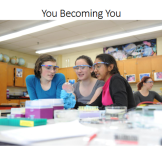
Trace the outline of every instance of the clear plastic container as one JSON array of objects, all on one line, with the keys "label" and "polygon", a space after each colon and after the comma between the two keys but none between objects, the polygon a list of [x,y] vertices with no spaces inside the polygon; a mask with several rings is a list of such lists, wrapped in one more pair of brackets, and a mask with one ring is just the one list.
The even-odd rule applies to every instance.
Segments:
[{"label": "clear plastic container", "polygon": [[11,108],[11,114],[25,114],[25,108]]},{"label": "clear plastic container", "polygon": [[70,121],[79,120],[79,111],[77,110],[55,110],[54,113],[54,121],[57,122],[69,122]]},{"label": "clear plastic container", "polygon": [[64,102],[63,99],[38,99],[41,101],[45,103],[51,104],[53,106],[64,106]]},{"label": "clear plastic container", "polygon": [[127,107],[125,106],[106,106],[105,109],[105,119],[108,120],[123,120],[124,118],[124,116],[127,111]]},{"label": "clear plastic container", "polygon": [[15,115],[13,116],[17,118],[18,117],[25,117],[25,108],[11,108],[11,115]]},{"label": "clear plastic container", "polygon": [[128,119],[127,123],[128,127],[133,128],[143,128],[145,129],[156,128],[156,126],[154,122],[154,114],[153,112],[155,111],[147,110],[143,110],[141,111],[131,111],[127,113],[128,117]]}]

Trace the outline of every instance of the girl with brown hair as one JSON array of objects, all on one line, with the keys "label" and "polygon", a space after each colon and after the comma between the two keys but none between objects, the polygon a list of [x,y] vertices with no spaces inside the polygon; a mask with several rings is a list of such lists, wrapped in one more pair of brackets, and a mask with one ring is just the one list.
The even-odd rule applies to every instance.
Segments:
[{"label": "girl with brown hair", "polygon": [[147,101],[151,101],[152,103],[154,99],[159,100],[157,101],[162,102],[162,98],[158,93],[154,91],[149,91],[152,89],[153,85],[153,81],[151,77],[144,76],[146,77],[143,77],[139,83],[137,85],[138,91],[133,94],[134,96],[134,97],[136,104],[137,105],[142,102]]},{"label": "girl with brown hair", "polygon": [[30,100],[39,99],[45,99],[56,98],[60,98],[61,90],[62,90],[62,86],[65,82],[65,78],[64,74],[58,73],[56,73],[58,68],[59,68],[56,63],[56,59],[50,55],[46,54],[42,54],[37,60],[35,64],[35,68],[34,71],[35,75],[29,75],[26,77],[26,81],[27,89],[29,94]]}]

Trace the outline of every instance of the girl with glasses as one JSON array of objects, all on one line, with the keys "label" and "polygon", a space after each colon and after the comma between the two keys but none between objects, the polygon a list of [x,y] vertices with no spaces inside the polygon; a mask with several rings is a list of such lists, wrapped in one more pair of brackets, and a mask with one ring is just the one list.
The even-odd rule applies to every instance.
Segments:
[{"label": "girl with glasses", "polygon": [[61,90],[62,90],[62,86],[65,82],[65,77],[64,75],[60,73],[56,73],[58,68],[59,68],[56,64],[56,60],[52,56],[47,54],[43,54],[36,60],[34,71],[35,75],[29,75],[26,77],[26,81],[27,89],[29,94],[30,100],[39,99],[45,99],[56,98],[60,98]]},{"label": "girl with glasses", "polygon": [[94,74],[92,66],[93,64],[92,59],[87,56],[83,55],[79,57],[78,57],[75,62],[75,66],[73,67],[76,73],[79,80],[80,81],[74,84],[74,93],[76,97],[76,103],[75,108],[78,108],[78,106],[83,106],[87,105],[96,106],[102,106],[101,100],[101,96],[102,88],[104,84],[104,82],[96,79],[95,77],[94,79]]},{"label": "girl with glasses", "polygon": [[102,94],[102,101],[103,107],[108,105],[117,106],[126,106],[128,110],[129,109],[135,107],[135,102],[133,97],[133,93],[131,88],[129,84],[126,79],[121,76],[118,69],[116,61],[113,56],[112,56],[108,54],[99,54],[101,55],[97,55],[93,66],[94,71],[96,75],[97,79],[102,80],[106,83],[105,84],[102,89],[103,89]]},{"label": "girl with glasses", "polygon": [[162,97],[157,93],[153,91],[149,91],[152,89],[153,85],[153,81],[151,77],[144,76],[141,80],[137,85],[138,91],[137,90],[134,94],[134,97],[136,104],[137,105],[142,102],[147,101],[151,101],[152,103],[154,99],[159,100],[157,101],[162,102]]}]

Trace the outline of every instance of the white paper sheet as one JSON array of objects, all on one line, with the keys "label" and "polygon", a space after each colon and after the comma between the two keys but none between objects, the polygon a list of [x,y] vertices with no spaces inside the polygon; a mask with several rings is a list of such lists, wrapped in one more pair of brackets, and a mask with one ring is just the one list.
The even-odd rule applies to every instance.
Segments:
[{"label": "white paper sheet", "polygon": [[25,128],[12,130],[2,131],[1,134],[9,137],[19,141],[26,142],[35,142],[47,140],[51,140],[65,138],[81,136],[90,135],[95,133],[99,130],[96,128],[88,127],[81,124],[77,121],[72,121],[74,122],[59,123],[46,125],[44,126],[40,126],[29,128]]}]

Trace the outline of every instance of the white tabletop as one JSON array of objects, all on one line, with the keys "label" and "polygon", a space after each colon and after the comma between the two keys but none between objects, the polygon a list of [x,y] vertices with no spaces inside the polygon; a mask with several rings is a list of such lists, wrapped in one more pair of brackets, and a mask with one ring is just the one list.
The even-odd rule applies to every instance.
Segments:
[{"label": "white tabletop", "polygon": [[[51,146],[49,145],[56,146],[83,146],[87,145],[87,141],[89,140],[89,136],[83,136],[79,137],[67,138],[55,140],[49,140],[45,141],[37,142],[30,144],[30,145],[34,146],[32,145],[39,146]],[[0,125],[0,142],[4,142],[12,144],[23,145],[28,145],[28,144],[21,142],[17,141],[14,139],[8,137],[1,134],[1,132],[7,130],[22,129],[22,127],[10,126],[6,126]],[[97,128],[99,128],[102,126],[98,124],[83,124],[85,125]],[[48,126],[49,124],[53,124],[55,123],[54,119],[48,119],[47,122]]]}]

